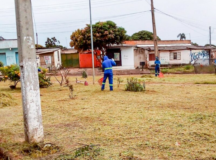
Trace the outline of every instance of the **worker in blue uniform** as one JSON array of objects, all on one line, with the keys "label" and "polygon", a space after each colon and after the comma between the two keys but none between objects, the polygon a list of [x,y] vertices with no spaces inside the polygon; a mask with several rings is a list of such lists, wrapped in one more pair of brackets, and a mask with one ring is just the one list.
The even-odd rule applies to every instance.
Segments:
[{"label": "worker in blue uniform", "polygon": [[155,64],[155,75],[156,77],[159,76],[160,71],[160,67],[161,63],[158,57],[156,57]]},{"label": "worker in blue uniform", "polygon": [[102,64],[102,66],[104,70],[104,76],[101,90],[103,91],[105,89],[106,79],[109,78],[110,91],[113,91],[113,75],[112,66],[116,66],[116,64],[114,60],[112,58],[112,60],[110,59],[106,56],[104,56],[104,60]]}]

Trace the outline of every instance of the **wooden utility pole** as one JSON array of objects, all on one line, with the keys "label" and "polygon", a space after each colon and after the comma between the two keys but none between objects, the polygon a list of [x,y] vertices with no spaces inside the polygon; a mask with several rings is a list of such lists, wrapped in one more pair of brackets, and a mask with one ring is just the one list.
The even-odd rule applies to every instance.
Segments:
[{"label": "wooden utility pole", "polygon": [[23,112],[24,122],[25,140],[30,143],[38,143],[43,141],[44,137],[43,127],[42,122],[42,118],[41,105],[39,85],[37,66],[36,59],[36,54],[34,38],[33,22],[32,15],[32,9],[31,0],[15,0],[16,14],[17,31],[18,41],[18,45],[20,65],[21,79],[22,92]]},{"label": "wooden utility pole", "polygon": [[156,28],[155,16],[154,11],[154,5],[153,0],[151,0],[151,6],[152,18],[153,32],[154,43],[155,57],[156,57],[160,56],[158,54],[158,42]]},{"label": "wooden utility pole", "polygon": [[209,43],[211,47],[212,43],[211,45],[211,25],[209,28],[209,37],[210,39],[209,38],[210,41]]}]

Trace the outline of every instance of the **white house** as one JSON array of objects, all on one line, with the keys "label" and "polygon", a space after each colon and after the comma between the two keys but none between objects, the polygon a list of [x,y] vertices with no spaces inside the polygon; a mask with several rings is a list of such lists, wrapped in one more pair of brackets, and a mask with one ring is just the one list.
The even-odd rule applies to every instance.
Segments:
[{"label": "white house", "polygon": [[[212,49],[214,48],[210,47],[199,47],[191,45],[191,41],[189,40],[171,40],[167,41],[158,41],[159,58],[162,64],[162,65],[166,65],[171,64],[171,65],[190,64],[196,63],[197,64],[209,65],[210,54]],[[107,49],[107,54],[109,58],[114,58],[117,63],[118,69],[131,69],[140,68],[140,64],[141,62],[145,62],[147,68],[153,65],[154,65],[155,57],[154,46],[154,42],[152,41],[125,41],[124,44],[120,45],[114,45]]]}]

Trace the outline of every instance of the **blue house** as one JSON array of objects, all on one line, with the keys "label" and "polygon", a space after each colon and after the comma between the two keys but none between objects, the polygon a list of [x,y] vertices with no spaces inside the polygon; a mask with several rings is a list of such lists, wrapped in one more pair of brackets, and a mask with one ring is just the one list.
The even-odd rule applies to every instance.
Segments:
[{"label": "blue house", "polygon": [[4,39],[4,38],[0,36],[0,61],[3,62],[4,66],[7,66],[13,64],[19,64],[18,46],[17,40],[15,39]]}]

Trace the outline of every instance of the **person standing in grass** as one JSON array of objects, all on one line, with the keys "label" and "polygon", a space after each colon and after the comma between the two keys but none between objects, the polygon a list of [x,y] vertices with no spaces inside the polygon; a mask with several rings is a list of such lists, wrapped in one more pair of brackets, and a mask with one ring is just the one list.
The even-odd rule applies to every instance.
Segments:
[{"label": "person standing in grass", "polygon": [[160,71],[160,67],[161,63],[158,57],[156,57],[155,64],[155,75],[156,77],[159,76]]},{"label": "person standing in grass", "polygon": [[104,60],[102,64],[102,66],[104,70],[104,76],[101,90],[103,91],[105,89],[106,79],[109,78],[110,91],[113,91],[113,75],[112,66],[116,66],[116,64],[113,58],[112,60],[110,59],[106,56],[104,56]]}]

